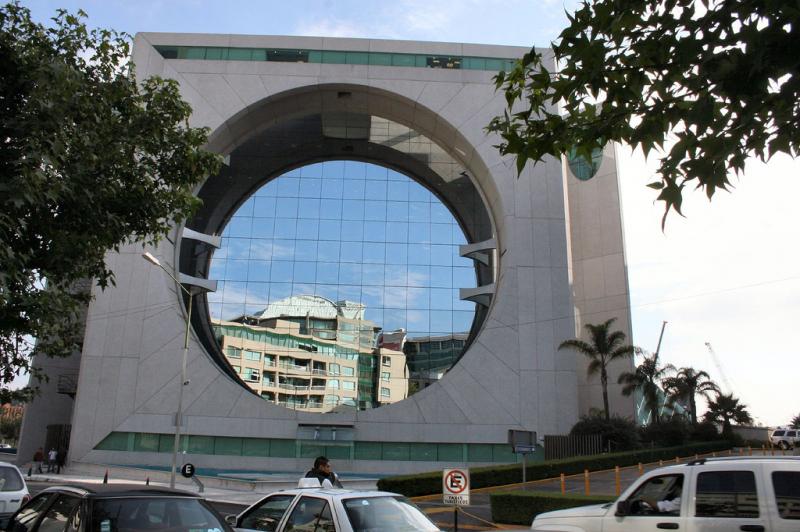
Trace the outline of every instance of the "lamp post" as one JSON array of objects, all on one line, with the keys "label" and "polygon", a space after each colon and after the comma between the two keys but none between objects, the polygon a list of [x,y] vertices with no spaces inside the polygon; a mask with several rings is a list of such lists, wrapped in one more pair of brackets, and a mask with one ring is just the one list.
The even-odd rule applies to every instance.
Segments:
[{"label": "lamp post", "polygon": [[160,268],[170,276],[189,297],[189,303],[187,315],[182,358],[180,384],[178,399],[177,411],[175,419],[175,430],[170,481],[170,489],[175,487],[177,464],[177,460],[180,444],[182,417],[182,412],[183,390],[188,383],[186,376],[188,352],[188,346],[191,318],[193,298],[193,294],[191,290],[187,289],[170,271],[163,266],[159,260],[149,252],[141,254],[145,260]]}]

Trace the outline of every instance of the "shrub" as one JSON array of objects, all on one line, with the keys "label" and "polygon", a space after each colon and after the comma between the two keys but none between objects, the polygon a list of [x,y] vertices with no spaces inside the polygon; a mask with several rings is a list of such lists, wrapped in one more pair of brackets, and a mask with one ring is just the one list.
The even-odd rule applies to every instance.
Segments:
[{"label": "shrub", "polygon": [[570,435],[595,435],[600,434],[603,438],[603,443],[605,447],[615,452],[632,450],[640,448],[639,437],[636,424],[629,419],[617,416],[613,416],[608,420],[601,414],[594,414],[584,416],[571,428]]},{"label": "shrub", "polygon": [[[569,475],[581,473],[586,469],[593,471],[612,469],[618,465],[622,467],[636,464],[640,462],[652,462],[660,460],[671,460],[678,456],[691,456],[730,448],[730,444],[726,441],[692,444],[680,447],[641,450],[616,453],[607,453],[591,456],[586,456],[528,464],[526,470],[526,480],[530,481],[557,477],[562,473]],[[442,470],[418,474],[389,477],[380,479],[377,484],[378,489],[400,493],[407,496],[417,496],[441,493],[442,485]],[[522,478],[522,469],[520,464],[505,465],[470,468],[470,478],[471,488],[478,488],[504,485],[521,482]]]},{"label": "shrub", "polygon": [[642,443],[647,446],[652,445],[658,447],[668,447],[684,445],[687,442],[690,431],[690,427],[683,418],[676,416],[669,420],[665,420],[658,424],[654,423],[639,429],[639,432]]},{"label": "shrub", "polygon": [[724,439],[713,422],[703,421],[693,426],[690,431],[689,437],[691,441],[711,441]]},{"label": "shrub", "polygon": [[564,495],[552,492],[539,492],[517,491],[491,494],[490,499],[492,519],[495,523],[529,525],[536,515],[545,512],[593,504],[602,504],[615,500],[615,497],[603,496],[590,496],[571,494]]}]

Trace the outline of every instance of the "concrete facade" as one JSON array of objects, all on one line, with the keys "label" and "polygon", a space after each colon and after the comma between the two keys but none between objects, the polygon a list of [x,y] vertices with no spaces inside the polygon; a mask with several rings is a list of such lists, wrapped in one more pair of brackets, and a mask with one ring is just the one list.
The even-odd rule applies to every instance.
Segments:
[{"label": "concrete facade", "polygon": [[[228,157],[264,129],[314,114],[363,113],[401,123],[433,140],[464,169],[488,211],[495,263],[491,275],[480,282],[492,296],[481,328],[461,360],[441,380],[401,402],[366,411],[319,413],[294,411],[266,403],[220,369],[194,329],[190,338],[188,376],[191,381],[184,389],[185,432],[192,435],[303,439],[303,426],[347,426],[355,441],[505,444],[508,429],[537,431],[538,435],[566,433],[582,413],[602,405],[599,378],[586,379],[586,362],[570,351],[557,352],[558,343],[579,333],[583,324],[618,318],[616,326],[631,337],[628,287],[614,149],[607,147],[595,179],[577,181],[563,162],[552,158],[526,169],[518,178],[513,160],[497,153],[498,138],[487,134],[483,128],[506,107],[503,95],[494,90],[493,71],[368,65],[219,60],[165,59],[155,46],[191,46],[381,52],[488,58],[519,58],[527,49],[485,45],[321,38],[144,33],[136,36],[133,58],[140,78],[156,75],[177,80],[183,96],[194,109],[190,125],[210,128],[210,149]],[[161,271],[141,259],[142,247],[130,246],[106,258],[116,277],[116,286],[103,291],[96,288],[89,310],[73,417],[69,459],[78,462],[168,465],[169,453],[102,451],[96,447],[113,432],[171,434],[174,429],[186,308],[177,285]],[[199,466],[235,469],[300,470],[308,467],[308,457],[196,456],[191,460]],[[336,460],[338,471],[406,472],[439,468],[443,461]],[[182,226],[151,251],[170,269],[181,263]],[[633,417],[635,403],[612,384],[610,393],[613,412]],[[241,188],[216,215],[216,228],[251,186],[229,181],[228,189]],[[297,154],[291,164],[326,158],[328,146],[315,153]],[[632,362],[612,368],[609,382],[632,367]]]}]

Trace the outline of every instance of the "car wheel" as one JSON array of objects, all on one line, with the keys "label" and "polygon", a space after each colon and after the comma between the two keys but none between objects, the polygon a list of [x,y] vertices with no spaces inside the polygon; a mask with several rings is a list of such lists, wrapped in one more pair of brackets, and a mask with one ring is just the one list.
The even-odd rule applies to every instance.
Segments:
[{"label": "car wheel", "polygon": [[788,450],[789,446],[787,442],[785,441],[780,441],[779,444],[779,448],[782,450]]}]

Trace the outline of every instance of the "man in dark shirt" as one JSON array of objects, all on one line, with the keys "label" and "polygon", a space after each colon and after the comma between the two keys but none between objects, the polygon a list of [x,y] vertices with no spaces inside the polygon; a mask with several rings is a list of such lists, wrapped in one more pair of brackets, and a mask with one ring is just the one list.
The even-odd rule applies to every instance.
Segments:
[{"label": "man in dark shirt", "polygon": [[324,456],[320,456],[315,459],[313,468],[306,473],[305,478],[316,478],[319,480],[321,487],[334,487],[341,488],[342,485],[338,479],[338,477],[333,471],[329,460]]}]

